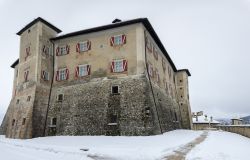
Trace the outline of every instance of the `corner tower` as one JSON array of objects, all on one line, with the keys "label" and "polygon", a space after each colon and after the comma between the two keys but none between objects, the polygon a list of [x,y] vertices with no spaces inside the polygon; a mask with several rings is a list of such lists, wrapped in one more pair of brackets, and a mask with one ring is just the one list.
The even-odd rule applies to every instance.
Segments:
[{"label": "corner tower", "polygon": [[42,135],[44,128],[49,97],[52,80],[53,70],[53,45],[50,41],[50,38],[54,37],[62,31],[60,30],[40,17],[38,17],[22,29],[16,34],[20,36],[20,47],[19,58],[18,62],[10,66],[15,69],[15,77],[13,89],[13,94],[12,99],[7,112],[4,119],[5,123],[3,123],[5,130],[5,136],[12,138],[30,138],[39,136],[43,136]]},{"label": "corner tower", "polygon": [[186,69],[181,69],[183,70],[178,70],[176,74],[176,83],[177,93],[180,109],[181,118],[181,122],[182,128],[187,129],[192,129],[192,124],[191,109],[189,100],[188,77],[191,76],[190,72]]}]

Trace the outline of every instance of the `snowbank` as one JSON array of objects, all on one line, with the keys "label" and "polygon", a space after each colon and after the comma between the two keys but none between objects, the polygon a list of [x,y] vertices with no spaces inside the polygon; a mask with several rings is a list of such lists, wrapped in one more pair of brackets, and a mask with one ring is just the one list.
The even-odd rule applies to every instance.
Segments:
[{"label": "snowbank", "polygon": [[[72,160],[78,159],[85,160],[91,160],[96,157],[96,159],[102,158],[103,160],[107,159],[116,160],[150,160],[161,159],[161,157],[171,154],[175,150],[180,147],[188,143],[198,137],[202,132],[197,131],[183,130],[176,130],[174,131],[168,132],[162,135],[138,137],[126,137],[122,136],[118,137],[96,136],[64,136],[48,137],[38,138],[26,140],[19,140],[7,139],[2,136],[0,139],[0,151],[1,159],[8,160],[16,160],[17,158],[20,160]],[[88,151],[81,151],[86,150]]]}]

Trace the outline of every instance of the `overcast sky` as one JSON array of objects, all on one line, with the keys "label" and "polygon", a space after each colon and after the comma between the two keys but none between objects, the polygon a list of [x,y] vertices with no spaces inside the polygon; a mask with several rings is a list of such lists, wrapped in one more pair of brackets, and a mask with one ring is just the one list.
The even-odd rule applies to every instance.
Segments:
[{"label": "overcast sky", "polygon": [[217,118],[221,118],[225,117],[230,118],[239,116],[250,115],[250,43],[250,0],[153,0],[126,0],[122,1],[112,0],[39,0],[0,0],[0,52],[1,56],[0,61],[0,74],[1,78],[0,89],[0,113],[4,113],[9,105],[12,90],[13,70],[10,66],[18,57],[19,53],[19,37],[15,34],[27,24],[39,16],[52,23],[66,33],[107,24],[111,23],[113,19],[118,18],[126,20],[143,17],[147,17],[154,28],[178,69],[188,68],[192,75],[189,80],[190,96],[192,111],[202,111]]}]

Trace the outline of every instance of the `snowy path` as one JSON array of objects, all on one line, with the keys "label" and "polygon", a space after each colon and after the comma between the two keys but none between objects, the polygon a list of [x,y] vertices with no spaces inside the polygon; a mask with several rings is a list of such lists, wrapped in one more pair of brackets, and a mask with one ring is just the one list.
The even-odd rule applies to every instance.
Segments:
[{"label": "snowy path", "polygon": [[[233,160],[243,160],[250,159],[250,139],[233,133],[218,131],[202,131],[176,130],[174,131],[168,132],[162,135],[141,137],[128,137],[122,136],[118,137],[96,136],[76,136],[74,137],[68,136],[46,137],[27,140],[7,139],[0,135],[0,159],[3,160],[77,160],[164,160],[168,159],[173,160]],[[86,152],[82,150],[86,148]]]},{"label": "snowy path", "polygon": [[207,138],[208,132],[209,131],[204,131],[199,137],[194,140],[190,142],[184,146],[181,147],[175,151],[174,150],[174,154],[166,156],[164,159],[169,160],[183,160],[187,159],[185,158],[188,153],[197,145],[201,143]]}]

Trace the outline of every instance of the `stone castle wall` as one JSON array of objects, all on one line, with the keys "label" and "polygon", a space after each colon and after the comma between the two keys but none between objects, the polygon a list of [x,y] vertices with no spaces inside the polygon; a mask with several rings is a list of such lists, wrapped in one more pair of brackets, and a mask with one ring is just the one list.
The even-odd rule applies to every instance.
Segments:
[{"label": "stone castle wall", "polygon": [[[107,78],[89,82],[53,88],[51,101],[48,118],[49,122],[53,118],[57,118],[56,131],[55,133],[52,123],[48,123],[47,128],[47,135],[125,135],[146,135],[159,134],[160,130],[156,112],[152,101],[152,97],[148,81],[144,74],[140,76],[135,76],[123,78],[111,79],[107,79]],[[115,85],[119,86],[119,94],[112,94],[110,88]],[[56,98],[59,94],[63,94],[65,99],[61,102],[58,102]],[[112,122],[112,115],[117,115],[117,122]]]}]

